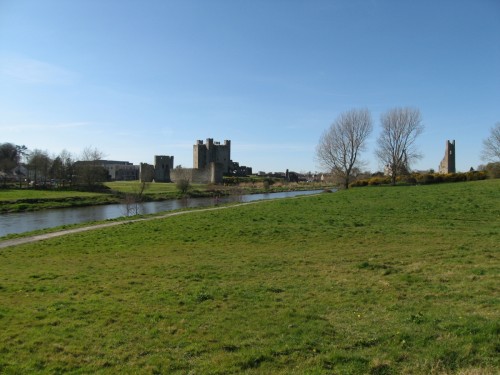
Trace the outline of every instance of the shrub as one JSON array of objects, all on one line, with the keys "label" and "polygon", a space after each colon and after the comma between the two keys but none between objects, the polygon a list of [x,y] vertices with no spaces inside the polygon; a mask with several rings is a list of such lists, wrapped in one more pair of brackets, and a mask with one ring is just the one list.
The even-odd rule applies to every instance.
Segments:
[{"label": "shrub", "polygon": [[457,182],[466,181],[466,175],[463,173],[450,173],[442,175],[443,182]]},{"label": "shrub", "polygon": [[439,174],[434,174],[434,182],[437,183],[442,183],[444,180],[443,175]]},{"label": "shrub", "polygon": [[176,187],[179,191],[180,193],[184,195],[185,194],[188,192],[191,186],[189,179],[182,178],[177,181],[176,182]]},{"label": "shrub", "polygon": [[416,184],[417,182],[417,181],[414,175],[406,175],[401,178],[401,181],[408,184]]},{"label": "shrub", "polygon": [[500,178],[500,162],[497,162],[493,163],[488,163],[485,168],[488,174],[488,177],[491,178]]},{"label": "shrub", "polygon": [[368,180],[364,179],[360,180],[358,180],[353,182],[349,184],[349,187],[360,187],[367,186],[368,184]]},{"label": "shrub", "polygon": [[482,180],[486,179],[488,177],[487,172],[483,171],[471,171],[466,173],[466,177],[467,181],[471,181]]},{"label": "shrub", "polygon": [[421,174],[416,174],[415,176],[417,183],[424,184],[430,184],[435,182],[434,179],[434,175],[429,173],[425,173]]},{"label": "shrub", "polygon": [[389,178],[387,177],[373,177],[368,180],[368,185],[373,186],[377,186],[383,184],[389,184],[390,182]]},{"label": "shrub", "polygon": [[234,185],[238,184],[239,181],[237,177],[228,177],[224,176],[223,179],[224,186],[225,185]]}]

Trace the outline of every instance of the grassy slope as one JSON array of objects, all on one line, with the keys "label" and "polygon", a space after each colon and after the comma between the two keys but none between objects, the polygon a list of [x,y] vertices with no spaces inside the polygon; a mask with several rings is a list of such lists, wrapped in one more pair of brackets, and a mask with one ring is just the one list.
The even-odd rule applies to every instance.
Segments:
[{"label": "grassy slope", "polygon": [[85,198],[86,197],[95,197],[103,195],[99,193],[95,193],[75,191],[42,190],[20,189],[14,189],[10,190],[0,190],[0,202],[11,201],[35,199],[61,199],[79,197]]},{"label": "grassy slope", "polygon": [[498,291],[500,227],[500,180],[412,187],[366,188],[316,196],[266,202],[211,212],[201,212],[145,223],[133,224],[2,250],[0,254],[0,373],[39,372],[166,373],[375,373],[453,373],[465,370],[493,373],[498,369],[499,298]]},{"label": "grassy slope", "polygon": [[18,212],[29,211],[53,208],[61,208],[85,206],[103,204],[115,203],[119,200],[108,194],[73,191],[41,190],[17,189],[10,190],[0,190],[0,214],[10,212]]}]

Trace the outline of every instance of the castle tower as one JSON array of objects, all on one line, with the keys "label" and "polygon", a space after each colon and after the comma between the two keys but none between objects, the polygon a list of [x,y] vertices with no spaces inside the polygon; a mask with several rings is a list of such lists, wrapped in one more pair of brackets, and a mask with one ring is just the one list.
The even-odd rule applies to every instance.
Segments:
[{"label": "castle tower", "polygon": [[198,140],[196,144],[193,147],[193,168],[196,169],[203,169],[207,163],[206,158],[207,154],[206,149],[206,145],[204,145],[202,140]]},{"label": "castle tower", "polygon": [[170,171],[173,170],[174,158],[173,156],[161,156],[155,155],[155,159],[154,178],[155,182],[170,182]]},{"label": "castle tower", "polygon": [[200,139],[193,147],[193,169],[204,169],[209,167],[211,163],[218,164],[222,166],[223,173],[229,173],[230,161],[230,154],[231,140],[225,140],[221,146],[220,142],[214,142],[212,138],[207,138],[205,145]]},{"label": "castle tower", "polygon": [[455,156],[455,141],[454,139],[451,143],[449,140],[446,142],[446,146],[445,155],[439,166],[439,173],[444,174],[451,173],[455,173],[456,171]]}]

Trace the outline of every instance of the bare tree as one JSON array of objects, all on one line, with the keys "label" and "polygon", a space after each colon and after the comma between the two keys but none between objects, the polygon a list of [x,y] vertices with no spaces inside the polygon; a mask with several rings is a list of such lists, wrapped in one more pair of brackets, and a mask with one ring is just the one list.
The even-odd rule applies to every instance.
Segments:
[{"label": "bare tree", "polygon": [[107,176],[107,171],[102,165],[100,161],[104,156],[104,154],[96,148],[86,147],[82,153],[81,159],[75,165],[76,173],[81,184],[85,186],[90,189],[94,189],[98,185],[106,180]]},{"label": "bare tree", "polygon": [[176,180],[175,183],[176,183],[176,187],[182,195],[186,195],[190,189],[191,187],[191,183],[190,176],[187,170],[185,169],[180,165],[179,165],[175,167]]},{"label": "bare tree", "polygon": [[125,208],[125,215],[130,216],[139,215],[141,211],[141,204],[144,199],[144,193],[149,187],[151,183],[146,180],[140,181],[132,187],[132,191],[125,194],[123,201]]},{"label": "bare tree", "polygon": [[381,115],[381,120],[382,130],[378,139],[378,148],[376,151],[376,155],[390,173],[392,185],[395,185],[397,177],[408,172],[412,162],[422,157],[418,151],[415,142],[424,129],[420,112],[417,108],[399,107],[390,110]]},{"label": "bare tree", "polygon": [[331,171],[336,178],[341,180],[344,187],[347,189],[351,181],[353,169],[360,167],[359,153],[364,150],[366,140],[373,130],[371,114],[367,109],[353,109],[339,115],[335,121],[322,135],[316,149],[316,156],[321,166]]},{"label": "bare tree", "polygon": [[487,160],[492,162],[496,162],[500,161],[500,122],[497,122],[491,130],[490,136],[483,141],[483,148],[482,155],[484,160]]}]

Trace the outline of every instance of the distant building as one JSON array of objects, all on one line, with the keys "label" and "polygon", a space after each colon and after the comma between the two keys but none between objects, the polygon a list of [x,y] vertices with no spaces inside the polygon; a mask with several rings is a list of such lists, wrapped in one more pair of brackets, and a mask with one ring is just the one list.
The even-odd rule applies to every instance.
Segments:
[{"label": "distant building", "polygon": [[445,155],[439,166],[439,173],[441,174],[454,173],[456,172],[455,161],[455,141],[454,139],[451,143],[448,139],[448,141],[446,141],[446,146]]},{"label": "distant building", "polygon": [[108,178],[113,181],[133,180],[137,180],[139,176],[139,166],[135,165],[129,162],[125,161],[99,160],[99,164],[107,170],[108,174]]},{"label": "distant building", "polygon": [[251,167],[241,166],[240,166],[238,162],[234,162],[232,161],[230,162],[229,173],[233,176],[248,176],[252,175],[253,172]]}]

